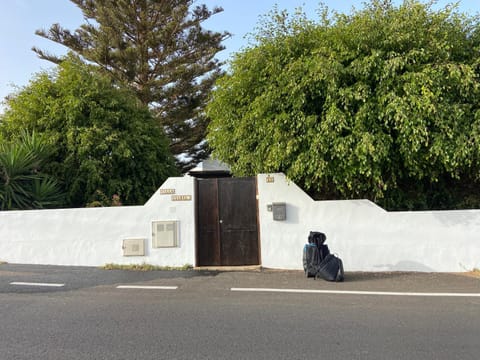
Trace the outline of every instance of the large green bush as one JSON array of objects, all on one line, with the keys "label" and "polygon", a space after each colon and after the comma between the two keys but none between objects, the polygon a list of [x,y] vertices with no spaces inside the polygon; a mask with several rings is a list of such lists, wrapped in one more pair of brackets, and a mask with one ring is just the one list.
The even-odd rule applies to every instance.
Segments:
[{"label": "large green bush", "polygon": [[436,11],[431,5],[412,0],[395,7],[390,1],[373,1],[348,15],[331,13],[325,10],[319,21],[311,21],[300,15],[292,17],[277,11],[264,23],[257,35],[256,44],[237,54],[231,64],[230,72],[219,81],[208,109],[208,115],[212,118],[208,138],[215,155],[229,164],[236,175],[250,175],[262,172],[283,171],[293,180],[320,199],[368,198],[390,209],[408,209],[480,207],[479,183],[480,165],[480,31],[479,18],[460,14],[453,5]]},{"label": "large green bush", "polygon": [[6,139],[14,139],[24,130],[34,131],[46,138],[54,149],[43,169],[62,182],[67,194],[68,206],[83,206],[95,200],[99,191],[109,198],[117,194],[123,204],[143,204],[168,177],[177,174],[173,157],[170,152],[168,141],[147,107],[139,102],[133,93],[113,85],[111,81],[73,57],[63,62],[54,73],[41,73],[24,88],[9,98],[0,129]]}]

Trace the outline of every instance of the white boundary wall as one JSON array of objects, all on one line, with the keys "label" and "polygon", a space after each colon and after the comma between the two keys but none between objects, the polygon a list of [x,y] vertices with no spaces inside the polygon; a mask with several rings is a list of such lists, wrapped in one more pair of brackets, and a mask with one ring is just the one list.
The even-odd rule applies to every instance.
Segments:
[{"label": "white boundary wall", "polygon": [[[100,266],[108,263],[123,264],[139,264],[144,263],[171,266],[193,265],[195,260],[194,231],[193,178],[169,178],[160,188],[175,189],[177,194],[183,194],[192,196],[192,201],[171,201],[171,194],[161,195],[159,189],[144,206],[132,206],[50,210],[10,211],[0,212],[0,261],[15,263],[94,266]],[[179,221],[179,247],[152,249],[151,245],[152,235],[152,221],[173,220]],[[131,238],[145,238],[145,256],[124,257],[122,248],[123,240]]]},{"label": "white boundary wall", "polygon": [[[258,175],[258,196],[261,255],[261,262],[264,267],[284,269],[302,269],[302,250],[310,230],[325,232],[330,250],[341,257],[346,271],[415,271],[460,272],[480,268],[480,210],[415,212],[387,212],[369,201],[365,200],[333,201],[314,201],[293,183],[288,181],[283,174]],[[137,264],[144,263],[165,266],[195,265],[195,210],[194,177],[169,178],[144,206],[0,212],[0,261],[15,263],[98,266],[109,263],[124,264]],[[175,248],[152,249],[151,223],[157,221],[175,220],[179,222],[179,246]],[[129,238],[145,238],[146,256],[124,257],[122,249],[122,241]],[[275,221],[267,206],[275,202],[286,202],[287,216],[286,221]],[[168,190],[174,190],[176,196],[188,195],[192,200],[174,202]]]},{"label": "white boundary wall", "polygon": [[[415,271],[438,272],[461,272],[480,267],[480,210],[433,211],[419,212],[388,212],[367,200],[323,201],[314,201],[293,183],[288,181],[283,174],[271,174],[267,183],[267,175],[258,175],[259,209],[262,265],[269,268],[302,269],[301,250],[306,242],[310,230],[325,232],[327,236],[326,243],[332,252],[337,254],[343,260],[345,271]],[[271,212],[267,211],[267,205],[275,202],[286,202],[287,221],[274,221]]]}]

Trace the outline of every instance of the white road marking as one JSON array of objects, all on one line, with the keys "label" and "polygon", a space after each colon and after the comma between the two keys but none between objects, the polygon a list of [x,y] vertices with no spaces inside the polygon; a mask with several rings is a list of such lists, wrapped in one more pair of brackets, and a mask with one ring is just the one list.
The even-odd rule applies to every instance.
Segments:
[{"label": "white road marking", "polygon": [[178,288],[178,286],[145,286],[127,285],[120,285],[115,288],[120,289],[140,289],[159,290],[174,290]]},{"label": "white road marking", "polygon": [[330,294],[353,295],[365,295],[388,296],[412,296],[435,297],[480,297],[480,293],[436,293],[414,292],[389,292],[367,291],[352,291],[330,290],[322,290],[300,289],[286,289],[264,288],[231,288],[231,291],[244,292],[264,292],[287,293],[294,293],[317,294]]},{"label": "white road marking", "polygon": [[9,284],[17,286],[28,286],[47,287],[61,287],[65,286],[65,284],[55,283],[43,283],[25,282],[12,282]]}]

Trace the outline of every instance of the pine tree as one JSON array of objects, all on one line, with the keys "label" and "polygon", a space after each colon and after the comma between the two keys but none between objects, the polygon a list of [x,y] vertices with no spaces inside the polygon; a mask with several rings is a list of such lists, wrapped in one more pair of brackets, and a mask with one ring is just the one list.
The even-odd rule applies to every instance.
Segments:
[{"label": "pine tree", "polygon": [[[204,5],[193,6],[195,0],[71,0],[83,13],[86,22],[73,32],[54,23],[48,31],[37,29],[36,34],[65,46],[80,56],[87,62],[96,64],[110,75],[118,82],[134,90],[140,100],[149,106],[170,139],[171,152],[177,156],[178,164],[184,171],[207,155],[206,144],[204,140],[208,120],[203,111],[210,91],[221,72],[221,64],[215,57],[216,53],[224,49],[222,42],[231,34],[208,31],[202,28],[202,23],[213,15],[224,10],[218,6],[210,10]],[[61,62],[63,58],[45,52],[35,47],[33,49],[40,58],[57,63]]]}]

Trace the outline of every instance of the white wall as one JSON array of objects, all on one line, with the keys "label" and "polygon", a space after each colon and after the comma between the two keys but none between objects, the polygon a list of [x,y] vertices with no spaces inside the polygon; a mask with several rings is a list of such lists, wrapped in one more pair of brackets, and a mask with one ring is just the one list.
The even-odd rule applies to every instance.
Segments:
[{"label": "white wall", "polygon": [[[161,189],[175,189],[176,195],[192,195],[192,201],[172,201],[171,194],[161,195],[159,189],[144,206],[135,206],[50,210],[14,211],[0,212],[0,261],[15,263],[98,266],[108,263],[125,264],[133,264],[146,263],[165,266],[181,266],[195,263],[194,232],[193,178],[185,177],[183,178],[170,178],[162,185]],[[151,222],[157,220],[179,220],[179,247],[155,249],[151,246],[152,237]],[[128,238],[145,238],[146,256],[124,257],[122,247],[123,240]]]},{"label": "white wall", "polygon": [[[302,249],[311,230],[324,232],[327,236],[326,242],[332,253],[337,253],[342,260],[346,271],[419,271],[460,272],[480,268],[480,210],[409,212],[388,212],[367,200],[329,201],[314,201],[293,183],[288,181],[283,174],[271,174],[275,182],[266,182],[267,175],[258,175],[259,211],[262,263],[264,267],[293,269],[302,269]],[[271,212],[267,211],[267,205],[273,202],[285,202],[287,206],[287,221],[274,221]]]},{"label": "white wall", "polygon": [[[366,200],[340,201],[314,201],[293,183],[288,181],[283,174],[271,174],[275,182],[267,182],[267,175],[258,175],[258,193],[261,258],[262,265],[269,268],[302,269],[302,250],[310,230],[325,232],[327,236],[327,243],[331,250],[342,258],[346,271],[436,271],[461,272],[480,267],[480,210],[417,212],[388,212]],[[172,201],[172,194],[161,194],[160,188],[144,206],[124,207],[0,212],[0,261],[17,263],[98,266],[108,263],[127,264],[146,263],[163,266],[195,265],[195,229],[194,178],[188,177],[170,178],[162,185],[161,189],[175,189],[175,195],[192,195],[191,201]],[[152,249],[151,222],[157,220],[179,220],[179,248]],[[122,243],[125,238],[145,238],[146,256],[123,257]],[[266,206],[274,202],[285,202],[287,206],[287,221],[275,221]]]}]

